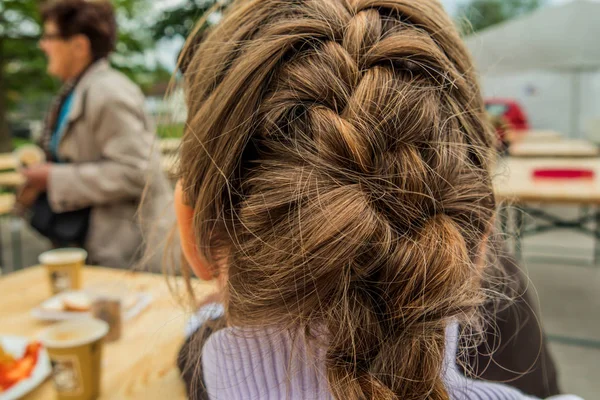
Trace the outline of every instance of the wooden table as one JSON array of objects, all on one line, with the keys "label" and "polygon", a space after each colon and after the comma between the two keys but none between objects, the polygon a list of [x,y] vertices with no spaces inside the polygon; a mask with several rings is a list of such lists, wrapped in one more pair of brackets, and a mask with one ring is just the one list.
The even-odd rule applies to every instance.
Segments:
[{"label": "wooden table", "polygon": [[[15,171],[16,172],[0,172],[0,187],[15,189],[21,186],[25,183],[25,179],[23,175]],[[176,169],[177,164],[178,160],[178,155],[174,154],[162,155],[162,167],[164,172],[169,174],[173,173]]]},{"label": "wooden table", "polygon": [[538,143],[543,142],[554,142],[564,140],[563,135],[559,132],[548,130],[512,130],[506,132],[505,137],[508,142],[514,144],[520,142],[534,142]]},{"label": "wooden table", "polygon": [[[558,229],[571,229],[595,238],[595,257],[596,263],[600,262],[600,158],[520,158],[508,157],[500,160],[496,168],[494,187],[496,196],[501,203],[499,216],[503,229],[507,233],[511,214],[508,207],[516,209],[515,220],[510,226],[514,224],[517,256],[520,256],[521,244],[520,238]],[[588,169],[594,171],[595,175],[593,179],[533,179],[534,170],[543,168],[565,168]],[[585,213],[576,219],[567,219],[547,213],[542,207],[551,204],[562,204],[583,207],[595,207],[592,213]],[[522,223],[524,214],[544,222],[544,225],[537,225],[530,227],[524,227]],[[595,229],[588,228],[591,222],[595,223]]]},{"label": "wooden table", "polygon": [[180,147],[181,143],[181,139],[179,138],[170,138],[166,139],[161,139],[159,142],[160,149],[163,154],[166,153],[174,153],[178,151]]},{"label": "wooden table", "polygon": [[166,173],[171,180],[175,180],[178,169],[179,163],[179,154],[163,154],[161,159],[162,169],[164,173]]},{"label": "wooden table", "polygon": [[[500,199],[511,202],[525,202],[600,205],[600,158],[520,158],[508,157],[500,160],[496,168],[495,185],[496,196]],[[533,179],[533,170],[542,168],[575,168],[590,169],[595,172],[595,178],[591,180],[538,180]]]},{"label": "wooden table", "polygon": [[565,140],[563,136],[560,132],[549,130],[520,130],[516,131],[506,131],[505,138],[509,143],[514,144],[521,142],[533,142],[538,143],[545,142],[543,143],[560,141]]},{"label": "wooden table", "polygon": [[[25,183],[25,179],[23,175],[17,172],[0,172],[0,187],[15,189],[21,186]],[[164,154],[161,161],[163,171],[171,176],[177,169],[177,165],[179,158],[177,154]]]},{"label": "wooden table", "polygon": [[[12,153],[0,153],[0,171],[5,171],[0,173],[0,187],[10,188],[12,189],[17,188],[25,183],[25,179],[22,174],[13,170],[17,167],[16,162]],[[179,156],[177,153],[182,139],[172,138],[174,139],[164,139],[160,140],[159,144],[162,154],[162,165],[163,171],[171,176],[176,170]]]},{"label": "wooden table", "polygon": [[13,211],[15,203],[15,195],[13,194],[0,194],[0,216],[9,214]]},{"label": "wooden table", "polygon": [[599,153],[598,147],[593,143],[586,140],[570,139],[566,140],[537,142],[538,141],[524,141],[515,143],[509,147],[509,155],[516,157],[596,157]]},{"label": "wooden table", "polygon": [[12,170],[16,169],[17,165],[17,163],[15,157],[12,153],[1,153],[0,156],[0,170]]},{"label": "wooden table", "polygon": [[[20,230],[17,230],[13,222],[11,215],[14,209],[15,203],[15,194],[0,194],[0,217],[9,217],[11,235],[12,255],[12,268],[19,268],[21,265],[21,241]],[[0,221],[0,272],[4,273],[7,271],[4,256],[2,234],[2,221]]]},{"label": "wooden table", "polygon": [[[102,399],[157,399],[182,400],[186,398],[185,388],[180,378],[175,363],[178,350],[184,339],[184,326],[189,316],[184,307],[178,304],[170,292],[164,276],[145,273],[135,273],[127,271],[85,267],[83,274],[84,286],[107,281],[124,282],[132,289],[150,292],[155,300],[141,315],[123,325],[123,337],[118,342],[106,344],[103,356],[102,385]],[[34,267],[0,278],[0,334],[25,336],[35,339],[40,332],[50,324],[36,321],[29,312],[50,296],[49,286],[43,267]],[[48,381],[23,399],[25,400],[50,399],[55,398],[52,382]],[[208,293],[213,289],[210,284],[196,282],[197,294]],[[174,280],[175,285],[182,285],[181,280]]]},{"label": "wooden table", "polygon": [[10,188],[17,188],[25,183],[25,179],[23,175],[18,172],[0,172],[0,186]]}]

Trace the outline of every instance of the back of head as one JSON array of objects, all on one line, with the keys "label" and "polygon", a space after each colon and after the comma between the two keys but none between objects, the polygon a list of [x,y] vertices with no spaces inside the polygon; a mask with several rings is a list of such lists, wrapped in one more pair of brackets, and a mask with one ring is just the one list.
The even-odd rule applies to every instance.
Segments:
[{"label": "back of head", "polygon": [[226,16],[187,57],[186,76],[189,118],[181,156],[181,175],[187,199],[194,208],[198,245],[206,258],[217,265],[220,258],[227,258],[228,289],[227,308],[231,324],[247,326],[326,327],[326,365],[331,391],[336,399],[448,399],[441,377],[445,324],[451,319],[470,315],[481,302],[481,253],[493,218],[494,202],[487,162],[494,138],[486,124],[483,104],[469,57],[448,17],[437,0],[245,0],[234,3]]}]

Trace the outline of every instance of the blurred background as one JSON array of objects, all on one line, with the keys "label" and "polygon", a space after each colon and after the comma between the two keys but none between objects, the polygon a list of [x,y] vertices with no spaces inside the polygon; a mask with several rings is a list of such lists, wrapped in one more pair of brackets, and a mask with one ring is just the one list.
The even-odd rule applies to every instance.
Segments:
[{"label": "blurred background", "polygon": [[[600,398],[600,256],[600,215],[598,211],[600,196],[598,145],[600,139],[600,2],[587,0],[442,0],[474,56],[488,110],[501,142],[499,149],[505,156],[499,174],[499,196],[505,201],[501,216],[510,248],[520,260],[538,296],[544,325],[559,368],[563,390],[591,399]],[[208,15],[206,25],[218,23],[221,14],[218,8],[226,5],[227,0],[113,0],[119,12],[120,40],[111,62],[142,87],[147,97],[147,107],[154,118],[158,134],[162,139],[176,139],[182,135],[186,112],[181,90],[168,91],[170,79],[174,76],[177,57],[186,37],[198,19],[216,4],[217,9]],[[0,154],[36,140],[40,133],[44,114],[60,85],[45,73],[46,62],[37,45],[41,31],[38,0],[1,0],[0,5]],[[6,215],[0,228],[2,266],[6,272],[36,264],[38,255],[50,246],[18,219]],[[558,178],[533,184],[530,176]]]}]

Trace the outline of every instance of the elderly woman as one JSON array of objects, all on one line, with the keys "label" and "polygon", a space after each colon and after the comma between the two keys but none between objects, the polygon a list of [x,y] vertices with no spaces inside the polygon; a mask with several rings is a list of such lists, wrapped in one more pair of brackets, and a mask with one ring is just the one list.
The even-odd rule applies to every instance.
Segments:
[{"label": "elderly woman", "polygon": [[144,110],[144,97],[139,88],[125,76],[111,68],[107,59],[115,47],[117,31],[114,9],[109,1],[59,0],[48,3],[42,10],[44,31],[39,45],[48,58],[48,72],[63,82],[63,87],[49,113],[41,143],[50,162],[24,171],[28,185],[43,193],[33,208],[34,219],[40,202],[46,201],[52,221],[66,218],[73,227],[66,233],[78,235],[67,244],[61,238],[49,237],[57,246],[76,245],[84,247],[89,252],[89,262],[111,267],[126,268],[141,260],[145,248],[151,248],[155,256],[147,258],[152,270],[159,269],[161,243],[167,235],[166,231],[172,223],[170,209],[172,194],[169,183],[161,170],[154,129]]}]

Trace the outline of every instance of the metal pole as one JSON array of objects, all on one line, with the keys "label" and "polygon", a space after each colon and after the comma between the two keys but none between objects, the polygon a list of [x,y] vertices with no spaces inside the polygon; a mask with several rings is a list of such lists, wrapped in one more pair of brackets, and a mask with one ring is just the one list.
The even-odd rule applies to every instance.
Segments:
[{"label": "metal pole", "polygon": [[514,239],[515,249],[515,257],[518,261],[522,261],[523,256],[522,253],[522,239],[523,219],[525,210],[523,209],[521,204],[517,205],[519,206],[514,207],[515,217],[515,225],[514,229],[515,229],[514,233],[515,235]]},{"label": "metal pole", "polygon": [[572,74],[571,81],[571,97],[570,101],[571,105],[570,110],[570,130],[569,137],[574,138],[581,138],[582,136],[580,129],[581,105],[581,72],[575,69]]},{"label": "metal pole", "polygon": [[595,222],[596,234],[594,238],[595,239],[594,244],[594,264],[597,265],[600,263],[600,208],[595,209]]},{"label": "metal pole", "polygon": [[12,245],[13,265],[13,270],[19,270],[23,268],[22,261],[21,233],[22,225],[22,220],[11,216],[11,241]]},{"label": "metal pole", "polygon": [[3,244],[2,237],[2,223],[4,222],[2,217],[0,217],[0,272],[4,273],[13,272],[9,270],[9,269],[5,259],[4,258]]}]

